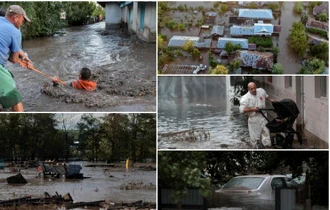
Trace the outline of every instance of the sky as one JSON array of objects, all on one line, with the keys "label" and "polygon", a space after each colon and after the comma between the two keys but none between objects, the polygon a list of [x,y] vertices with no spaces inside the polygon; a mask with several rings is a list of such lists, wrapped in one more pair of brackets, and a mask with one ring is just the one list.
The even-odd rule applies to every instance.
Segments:
[{"label": "sky", "polygon": [[[77,129],[76,126],[76,125],[80,120],[82,115],[87,113],[56,113],[55,116],[56,119],[58,119],[58,128],[61,129],[62,129],[62,123],[63,117],[67,123],[68,129]],[[106,113],[90,113],[95,117],[102,117],[106,115]]]}]

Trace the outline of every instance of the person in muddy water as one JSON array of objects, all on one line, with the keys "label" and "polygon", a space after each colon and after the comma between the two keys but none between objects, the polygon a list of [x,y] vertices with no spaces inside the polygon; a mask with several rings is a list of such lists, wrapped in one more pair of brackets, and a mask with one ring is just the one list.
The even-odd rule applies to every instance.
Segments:
[{"label": "person in muddy water", "polygon": [[[91,72],[89,68],[83,67],[80,72],[79,79],[68,82],[66,82],[68,86],[70,86],[76,89],[82,89],[90,91],[95,91],[97,86],[97,83],[93,81],[89,80],[91,76]],[[59,82],[59,78],[55,76],[52,80],[54,86],[57,86]]]},{"label": "person in muddy water", "polygon": [[4,17],[0,17],[0,103],[2,108],[6,109],[11,107],[13,111],[23,112],[24,110],[21,96],[17,89],[11,72],[5,68],[5,64],[6,64],[8,60],[14,63],[18,63],[19,60],[23,61],[21,65],[25,68],[32,68],[33,66],[31,61],[28,57],[26,53],[23,52],[21,48],[22,36],[20,29],[24,22],[25,21],[30,22],[30,20],[27,16],[23,8],[17,5],[11,5],[7,10]]},{"label": "person in muddy water", "polygon": [[240,102],[240,106],[239,108],[241,113],[245,113],[249,116],[248,121],[248,126],[250,138],[251,143],[254,148],[261,148],[267,146],[271,146],[270,136],[268,128],[266,126],[267,121],[261,114],[259,109],[266,108],[266,100],[272,102],[276,101],[269,97],[264,89],[260,88],[256,88],[256,84],[251,81],[248,85],[248,92],[241,98]]}]

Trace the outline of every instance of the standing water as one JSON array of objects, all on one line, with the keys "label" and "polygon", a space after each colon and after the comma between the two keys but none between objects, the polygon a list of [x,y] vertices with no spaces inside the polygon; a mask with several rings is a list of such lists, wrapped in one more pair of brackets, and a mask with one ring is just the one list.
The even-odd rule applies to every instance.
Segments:
[{"label": "standing water", "polygon": [[[158,121],[159,142],[158,145],[160,149],[176,148],[177,149],[210,149],[233,148],[248,148],[247,142],[249,137],[246,117],[238,112],[238,108],[231,105],[230,99],[232,95],[232,87],[230,87],[229,77],[159,77]],[[200,138],[196,141],[177,141],[173,138],[169,137],[168,133],[176,133],[192,129],[201,130],[209,137],[205,138]]]},{"label": "standing water", "polygon": [[78,78],[81,68],[86,67],[90,68],[92,72],[92,79],[98,82],[98,89],[94,92],[90,92],[78,90],[63,86],[53,87],[51,81],[46,77],[33,71],[23,69],[18,65],[8,64],[8,69],[12,71],[15,76],[16,85],[23,98],[23,104],[26,111],[155,111],[156,61],[155,53],[156,49],[155,44],[144,43],[134,36],[128,36],[118,31],[105,31],[105,22],[100,22],[95,24],[76,27],[70,27],[64,30],[64,36],[57,36],[41,38],[29,40],[23,42],[23,47],[34,64],[34,67],[52,76],[57,76],[62,80],[67,81],[71,81]]}]

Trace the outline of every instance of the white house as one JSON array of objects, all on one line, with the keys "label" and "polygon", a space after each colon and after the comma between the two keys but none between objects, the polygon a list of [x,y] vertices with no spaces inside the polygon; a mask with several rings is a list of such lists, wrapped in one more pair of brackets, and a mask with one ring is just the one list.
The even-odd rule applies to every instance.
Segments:
[{"label": "white house", "polygon": [[260,77],[256,76],[253,78],[262,83],[261,86],[265,89],[270,96],[276,100],[279,100],[287,98],[294,100],[299,108],[300,112],[296,122],[296,130],[303,130],[303,138],[307,139],[307,143],[310,147],[317,148],[328,148],[329,140],[329,129],[328,131],[329,124],[328,120],[329,116],[329,109],[328,111],[329,103],[329,80],[327,76],[292,76]]},{"label": "white house", "polygon": [[130,2],[101,2],[100,5],[105,5],[106,13],[106,18],[105,20],[107,29],[118,29],[121,27],[127,27],[130,32],[134,32],[139,38],[146,41],[155,42],[156,40],[156,2],[140,2],[132,1]]}]

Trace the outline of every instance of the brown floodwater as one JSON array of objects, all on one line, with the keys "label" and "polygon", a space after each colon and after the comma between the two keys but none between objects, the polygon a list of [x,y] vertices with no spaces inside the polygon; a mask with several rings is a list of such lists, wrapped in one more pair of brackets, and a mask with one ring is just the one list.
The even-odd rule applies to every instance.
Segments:
[{"label": "brown floodwater", "polygon": [[[38,174],[36,168],[26,169],[21,169],[21,174],[24,176],[28,183],[24,185],[7,185],[6,178],[14,175],[17,173],[11,173],[7,167],[4,171],[0,171],[0,200],[4,200],[22,197],[25,196],[32,196],[32,198],[44,197],[44,192],[48,192],[52,196],[57,192],[62,195],[70,193],[75,203],[76,202],[84,202],[104,200],[108,203],[133,202],[140,200],[147,202],[156,203],[156,171],[145,171],[134,167],[127,170],[124,168],[102,167],[84,167],[88,162],[75,162],[75,164],[82,164],[83,169],[81,171],[85,177],[90,177],[92,178],[77,180],[70,180],[62,178],[37,178]],[[139,187],[132,189],[126,187],[135,182]]]},{"label": "brown floodwater", "polygon": [[105,29],[105,23],[101,22],[96,24],[74,27],[70,27],[63,30],[64,35],[53,36],[23,41],[23,48],[28,53],[36,68],[52,76],[59,76],[62,81],[70,81],[78,78],[79,72],[82,67],[87,67],[91,69],[93,75],[92,79],[98,82],[98,89],[94,92],[88,92],[61,86],[55,87],[52,86],[50,79],[33,71],[23,69],[17,65],[8,64],[8,67],[14,74],[17,87],[23,98],[23,103],[26,111],[138,111],[155,111],[156,98],[156,44],[145,43],[139,40],[134,36],[129,36],[118,31],[111,31],[105,35],[102,35]]},{"label": "brown floodwater", "polygon": [[[273,36],[274,46],[281,48],[278,57],[278,62],[283,66],[285,74],[295,74],[299,72],[301,68],[301,63],[302,59],[292,50],[288,43],[288,38],[292,24],[300,21],[300,16],[294,13],[293,9],[294,5],[294,2],[283,2],[281,9],[281,17],[273,20],[272,23],[275,25],[281,24],[281,34],[277,37]],[[201,11],[195,13],[190,11],[186,12],[181,12],[177,10],[175,11],[171,11],[169,15],[178,22],[187,22],[187,20],[193,20],[195,24],[195,22],[202,17]],[[200,28],[194,27],[186,29],[185,31],[172,31],[166,28],[161,28],[161,34],[165,34],[169,40],[173,35],[190,36],[199,36]],[[172,7],[176,7],[180,5],[184,6],[186,4],[188,8],[192,7],[197,10],[198,7],[201,6],[207,10],[212,9],[214,2],[203,2],[202,4],[199,2],[171,2],[170,5]],[[207,53],[202,52],[203,57],[203,61],[193,60],[192,61],[191,57],[183,58],[179,58],[174,61],[173,64],[190,64],[192,65],[200,63],[208,64]],[[229,16],[234,15],[226,13],[220,17],[218,14],[215,20],[214,25],[226,25],[225,34],[229,35]],[[231,6],[234,8],[238,8],[241,7],[237,4]],[[215,60],[221,57],[214,55]]]}]

